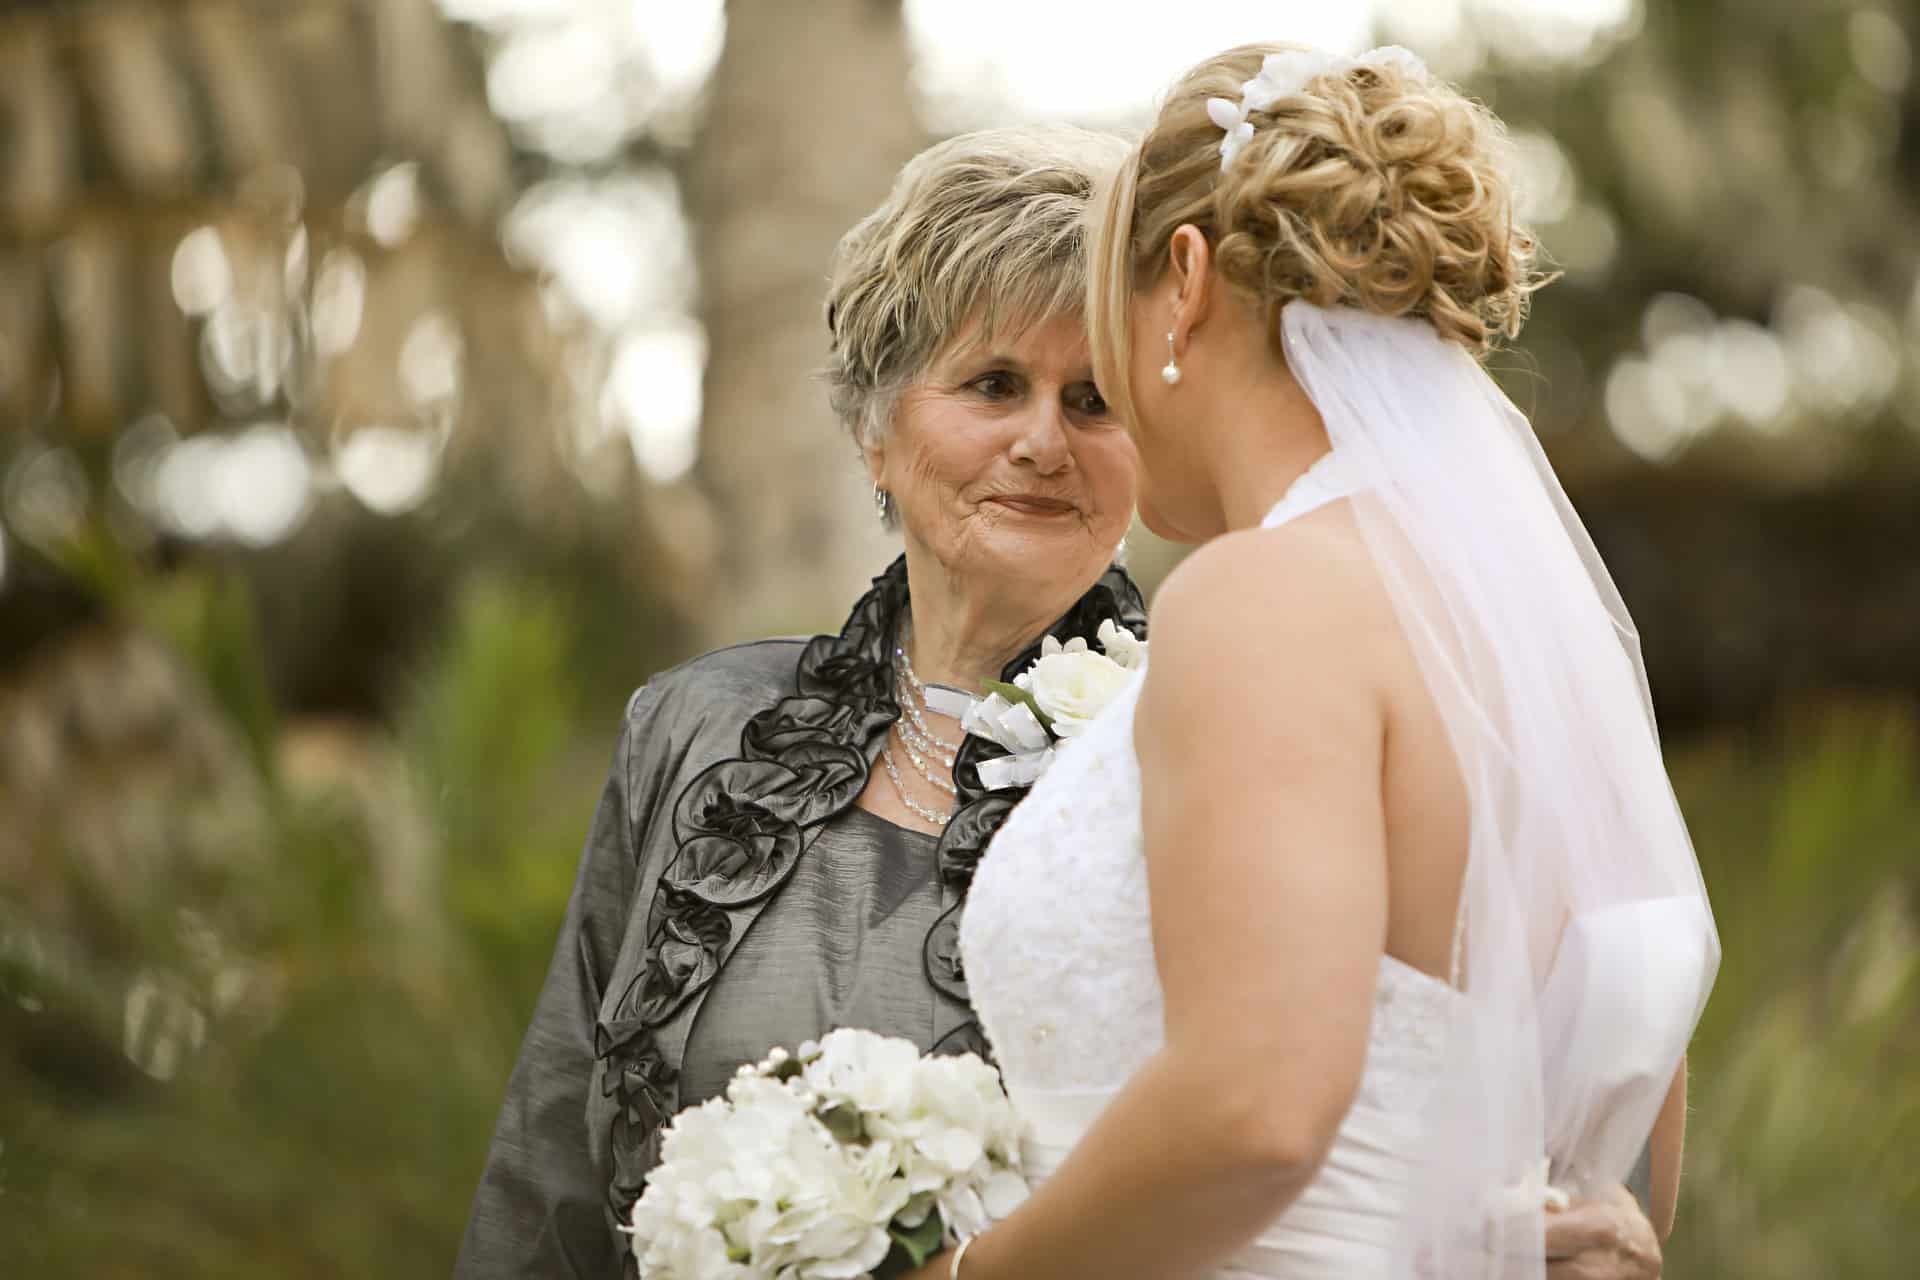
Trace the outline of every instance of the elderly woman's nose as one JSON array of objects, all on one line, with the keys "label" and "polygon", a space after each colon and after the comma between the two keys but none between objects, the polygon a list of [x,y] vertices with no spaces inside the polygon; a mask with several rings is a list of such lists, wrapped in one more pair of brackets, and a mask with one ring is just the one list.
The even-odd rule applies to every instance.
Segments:
[{"label": "elderly woman's nose", "polygon": [[1011,451],[1014,461],[1032,463],[1043,473],[1050,474],[1071,465],[1072,456],[1067,433],[1069,425],[1064,408],[1053,402],[1039,402],[1021,416]]}]

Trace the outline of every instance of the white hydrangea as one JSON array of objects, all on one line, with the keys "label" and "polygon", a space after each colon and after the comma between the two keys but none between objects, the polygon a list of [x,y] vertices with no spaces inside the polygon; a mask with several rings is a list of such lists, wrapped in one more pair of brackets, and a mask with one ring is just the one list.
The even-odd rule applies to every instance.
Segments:
[{"label": "white hydrangea", "polygon": [[921,1054],[910,1041],[844,1028],[829,1034],[819,1043],[817,1056],[804,1063],[803,1076],[808,1088],[829,1104],[848,1103],[863,1113],[888,1114],[903,1111],[909,1099]]},{"label": "white hydrangea", "polygon": [[973,1235],[1012,1211],[1028,1192],[1019,1164],[1021,1125],[992,1068],[976,1057],[924,1058],[911,1043],[858,1030],[840,1030],[802,1049],[797,1061],[780,1052],[732,1080],[726,1096],[683,1111],[664,1134],[662,1160],[631,1215],[633,1246],[643,1276],[660,1280],[847,1280],[870,1274],[893,1248],[893,1229],[912,1231],[938,1212],[942,1237],[949,1243]]}]

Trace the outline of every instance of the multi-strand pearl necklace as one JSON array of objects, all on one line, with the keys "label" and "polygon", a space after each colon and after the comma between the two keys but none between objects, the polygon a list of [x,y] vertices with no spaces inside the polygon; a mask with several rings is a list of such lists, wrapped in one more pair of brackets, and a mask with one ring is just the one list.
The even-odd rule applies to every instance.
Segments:
[{"label": "multi-strand pearl necklace", "polygon": [[[947,740],[934,733],[926,721],[926,687],[914,670],[903,643],[896,645],[895,686],[896,699],[905,714],[892,727],[915,772],[938,791],[957,798],[957,789],[951,777],[960,743]],[[938,810],[921,804],[908,794],[890,744],[882,744],[882,762],[898,796],[911,812],[933,826],[944,827],[952,818],[952,809]],[[935,769],[935,763],[944,767],[945,775]]]}]

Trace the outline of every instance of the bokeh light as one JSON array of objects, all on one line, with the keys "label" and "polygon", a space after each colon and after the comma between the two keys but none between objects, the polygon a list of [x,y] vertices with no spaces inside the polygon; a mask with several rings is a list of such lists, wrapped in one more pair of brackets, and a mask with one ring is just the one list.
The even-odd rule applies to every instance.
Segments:
[{"label": "bokeh light", "polygon": [[625,426],[635,458],[646,474],[659,483],[668,483],[683,477],[696,460],[701,402],[701,375],[706,359],[706,339],[696,324],[631,331],[619,341],[607,385],[607,412]]},{"label": "bokeh light", "polygon": [[347,490],[370,511],[383,516],[400,515],[417,507],[430,493],[439,463],[440,447],[427,431],[371,423],[354,429],[336,445],[331,460],[334,473]]},{"label": "bokeh light", "polygon": [[[290,535],[307,515],[313,497],[313,469],[299,439],[285,423],[261,422],[233,432],[203,433],[159,447],[145,457],[127,459],[123,465],[124,486],[151,504],[151,514],[177,535],[191,540],[218,538],[253,547],[268,547]],[[150,480],[142,475],[150,465]]]},{"label": "bokeh light", "polygon": [[[202,1275],[208,1258],[254,1275],[444,1275],[528,1009],[546,968],[622,705],[638,683],[712,645],[837,626],[854,582],[898,548],[875,534],[857,464],[825,401],[819,296],[832,240],[874,204],[907,154],[953,129],[1042,119],[1137,129],[1184,66],[1237,40],[1299,40],[1342,52],[1403,43],[1508,121],[1520,201],[1556,280],[1489,366],[1527,414],[1635,614],[1677,785],[1723,922],[1728,957],[1700,1039],[1683,1221],[1667,1248],[1672,1275],[1904,1277],[1916,1247],[1901,1211],[1920,1048],[1901,1002],[1920,978],[1912,832],[1920,828],[1920,566],[1920,270],[1915,267],[1915,7],[1886,1],[1356,0],[1352,3],[946,0],[790,5],[778,0],[317,0],[281,5],[115,3],[12,5],[0,27],[0,826],[0,1093],[29,1113],[0,1148],[0,1273]],[[1135,533],[1129,563],[1149,596],[1181,552]]]}]

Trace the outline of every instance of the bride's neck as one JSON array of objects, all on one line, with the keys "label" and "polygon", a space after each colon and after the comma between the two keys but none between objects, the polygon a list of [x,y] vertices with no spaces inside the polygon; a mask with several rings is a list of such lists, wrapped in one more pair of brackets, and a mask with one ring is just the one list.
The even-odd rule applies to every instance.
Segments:
[{"label": "bride's neck", "polygon": [[[1206,440],[1204,466],[1212,480],[1226,532],[1257,527],[1298,477],[1329,451],[1330,443],[1320,414],[1296,381],[1276,362],[1267,369],[1252,372],[1233,386],[1220,388],[1218,413],[1211,417],[1218,426]],[[1246,405],[1261,405],[1261,412],[1250,416],[1244,411]]]}]

